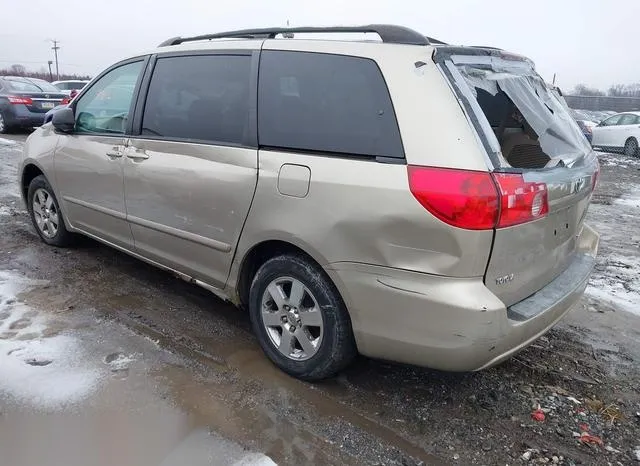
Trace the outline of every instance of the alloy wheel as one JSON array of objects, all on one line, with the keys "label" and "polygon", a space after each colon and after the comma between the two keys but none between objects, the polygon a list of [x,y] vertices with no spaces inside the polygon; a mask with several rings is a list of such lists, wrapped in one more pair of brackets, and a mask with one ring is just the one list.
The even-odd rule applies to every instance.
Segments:
[{"label": "alloy wheel", "polygon": [[33,199],[33,211],[37,226],[40,231],[45,237],[50,239],[56,236],[59,226],[60,217],[52,195],[46,190],[42,188],[38,188],[34,194]]},{"label": "alloy wheel", "polygon": [[324,325],[321,310],[316,299],[307,287],[299,280],[289,277],[282,277],[274,280],[269,284],[263,294],[261,305],[261,314],[264,327],[272,343],[282,354],[291,359],[298,361],[307,360],[316,354],[319,349],[323,337]]}]

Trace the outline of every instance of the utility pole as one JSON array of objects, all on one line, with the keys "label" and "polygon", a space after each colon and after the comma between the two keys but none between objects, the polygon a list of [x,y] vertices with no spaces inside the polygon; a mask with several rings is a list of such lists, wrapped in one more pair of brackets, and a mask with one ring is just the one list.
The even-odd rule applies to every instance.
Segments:
[{"label": "utility pole", "polygon": [[58,57],[58,53],[57,53],[60,48],[58,45],[59,41],[55,40],[51,40],[52,44],[53,42],[52,50],[54,50],[55,59],[56,71],[56,79],[58,80],[60,79],[59,70]]},{"label": "utility pole", "polygon": [[53,76],[51,67],[53,63],[50,59],[48,62],[48,67],[49,71],[50,81],[53,81]]}]

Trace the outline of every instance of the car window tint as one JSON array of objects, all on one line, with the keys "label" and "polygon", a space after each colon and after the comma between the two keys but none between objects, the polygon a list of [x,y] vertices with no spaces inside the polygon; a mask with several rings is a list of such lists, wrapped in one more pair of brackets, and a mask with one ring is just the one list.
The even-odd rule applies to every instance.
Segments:
[{"label": "car window tint", "polygon": [[624,115],[623,115],[618,123],[618,125],[630,125],[635,124],[636,120],[636,116],[631,114],[626,114]]},{"label": "car window tint", "polygon": [[157,59],[147,96],[143,117],[141,134],[147,136],[153,136],[181,140],[185,139],[219,143],[243,144],[249,127],[251,57],[247,55],[200,55],[198,56],[166,57]]},{"label": "car window tint", "polygon": [[615,115],[605,120],[600,124],[603,126],[610,126],[617,125],[622,116],[623,115]]},{"label": "car window tint", "polygon": [[387,86],[376,63],[370,59],[317,53],[273,51],[263,51],[261,58],[259,76],[259,97],[258,112],[259,144],[263,146],[322,152],[404,158],[399,130]]},{"label": "car window tint", "polygon": [[127,118],[129,113],[136,84],[144,63],[140,61],[120,66],[112,70],[100,78],[79,100],[75,106],[76,124],[76,130],[80,132],[121,134],[125,131]]}]

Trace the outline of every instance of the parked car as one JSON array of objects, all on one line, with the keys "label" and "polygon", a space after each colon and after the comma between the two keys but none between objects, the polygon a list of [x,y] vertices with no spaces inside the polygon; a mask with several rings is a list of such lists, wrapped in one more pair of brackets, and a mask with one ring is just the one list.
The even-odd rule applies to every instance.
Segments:
[{"label": "parked car", "polygon": [[592,139],[592,131],[595,126],[597,126],[597,123],[593,121],[589,120],[575,120],[586,139],[591,143]]},{"label": "parked car", "polygon": [[64,103],[61,105],[57,106],[45,113],[43,124],[45,124],[51,122],[55,113],[60,110],[67,107],[68,103]]},{"label": "parked car", "polygon": [[64,80],[60,81],[55,81],[51,83],[62,92],[69,96],[73,98],[77,92],[83,89],[89,81],[85,80]]},{"label": "parked car", "polygon": [[[40,239],[53,246],[68,246],[79,232],[169,271],[247,310],[263,352],[282,370],[309,381],[331,376],[351,362],[356,354],[453,371],[480,370],[505,360],[551,329],[581,297],[594,264],[599,238],[583,221],[599,171],[596,156],[564,106],[552,96],[529,59],[497,49],[447,46],[401,26],[379,26],[248,30],[168,40],[151,53],[134,56],[105,70],[67,107],[55,112],[52,123],[33,132],[26,142],[19,174],[24,200]],[[383,42],[279,38],[280,34],[346,32],[377,32]]]},{"label": "parked car", "polygon": [[593,136],[592,143],[593,147],[609,151],[621,151],[628,156],[639,156],[640,126],[640,112],[628,112],[614,115],[609,117],[592,129]]},{"label": "parked car", "polygon": [[62,103],[66,96],[48,82],[39,79],[13,76],[0,76],[0,134],[8,132],[14,128],[39,126],[43,124],[45,112]]}]

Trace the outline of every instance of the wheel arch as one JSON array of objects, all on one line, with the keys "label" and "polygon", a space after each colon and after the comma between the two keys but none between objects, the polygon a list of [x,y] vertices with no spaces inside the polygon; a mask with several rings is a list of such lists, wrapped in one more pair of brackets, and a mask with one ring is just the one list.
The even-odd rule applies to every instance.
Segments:
[{"label": "wheel arch", "polygon": [[268,260],[273,257],[287,253],[300,255],[308,260],[322,270],[326,278],[333,286],[338,294],[339,298],[344,302],[348,312],[348,300],[344,293],[341,284],[337,283],[326,271],[324,266],[328,263],[322,256],[311,248],[297,242],[288,238],[265,239],[254,244],[241,255],[242,259],[237,262],[235,277],[235,281],[230,281],[229,285],[232,287],[237,303],[246,310],[248,301],[249,292],[253,278],[261,266]]},{"label": "wheel arch", "polygon": [[32,180],[38,176],[42,175],[46,177],[41,167],[36,164],[32,162],[27,162],[24,166],[22,170],[20,182],[20,191],[26,206],[27,200],[29,186]]}]

